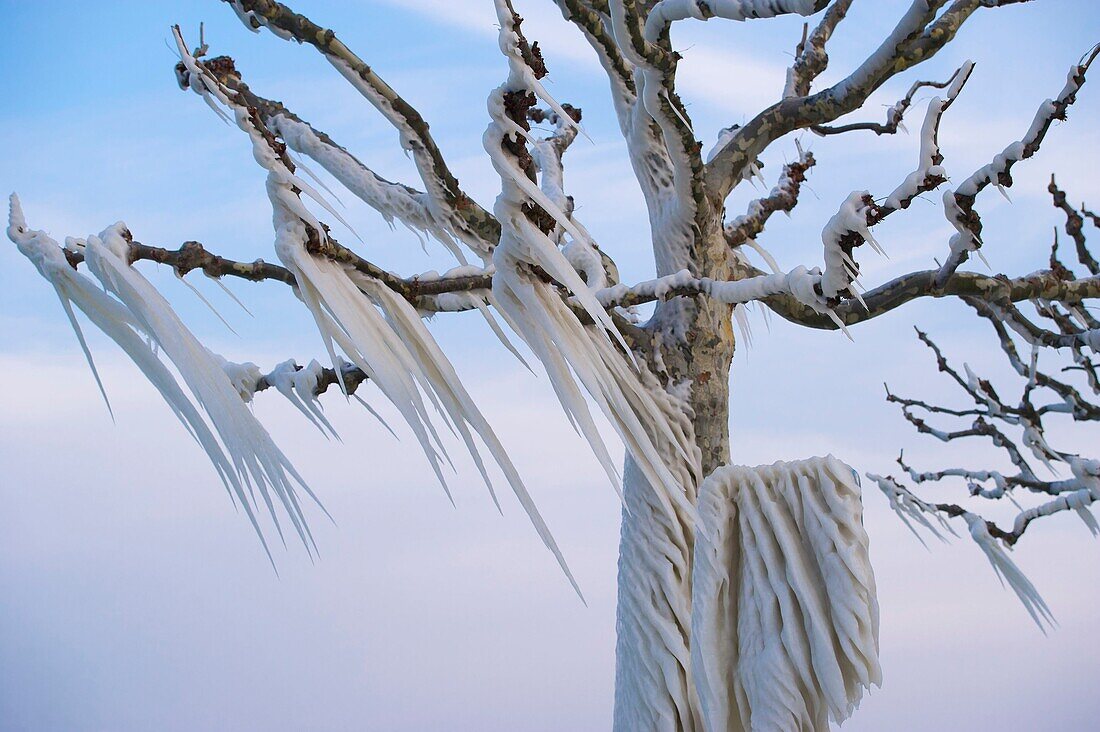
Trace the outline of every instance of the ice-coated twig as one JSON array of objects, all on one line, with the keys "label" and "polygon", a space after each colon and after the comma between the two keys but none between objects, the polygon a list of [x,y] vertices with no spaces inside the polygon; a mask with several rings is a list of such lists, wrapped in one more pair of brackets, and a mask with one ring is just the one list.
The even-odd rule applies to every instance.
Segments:
[{"label": "ice-coated twig", "polygon": [[[198,384],[198,390],[192,387],[197,403],[188,398],[158,354],[161,349],[171,358],[179,355],[173,338],[171,352],[157,339],[155,348],[150,340],[156,336],[148,324],[123,302],[113,297],[89,278],[75,271],[64,256],[62,248],[43,231],[29,229],[17,197],[12,194],[7,234],[53,286],[72,325],[105,400],[106,393],[72,308],[74,304],[97,327],[125,352],[151,383],[186,429],[206,453],[234,502],[242,507],[269,557],[274,562],[256,515],[254,489],[261,492],[277,528],[280,524],[268,496],[268,485],[276,490],[287,513],[301,520],[299,507],[285,473],[297,478],[297,474],[242,405],[239,411],[230,404],[237,400],[237,392],[227,398],[220,387],[236,392],[228,378],[223,382],[209,370],[196,380],[195,369],[180,368],[180,374]],[[205,351],[217,366],[216,357],[203,349],[195,354],[201,360]],[[214,431],[200,413],[200,407],[209,415]],[[203,402],[199,394],[205,395],[211,403]],[[112,230],[108,230],[108,240],[114,239]],[[97,247],[98,237],[89,237]],[[173,316],[165,313],[168,322]]]},{"label": "ice-coated twig", "polygon": [[725,239],[730,246],[735,247],[754,239],[762,233],[771,215],[780,211],[789,215],[797,204],[802,184],[805,180],[808,170],[817,163],[811,152],[802,150],[799,145],[799,156],[796,161],[786,164],[776,184],[767,196],[752,201],[747,208],[746,213],[731,220],[724,227]]},{"label": "ice-coated twig", "polygon": [[281,103],[259,96],[242,79],[232,58],[222,56],[204,61],[204,66],[247,107],[255,109],[266,126],[292,150],[315,161],[357,197],[377,211],[392,226],[396,220],[421,237],[428,235],[442,244],[465,264],[464,257],[456,242],[460,241],[484,258],[496,242],[500,229],[490,214],[472,201],[463,208],[434,206],[426,193],[406,185],[389,181],[379,175],[329,136],[303,120]]},{"label": "ice-coated twig", "polygon": [[[904,115],[913,104],[916,93],[922,89],[928,88],[941,89],[965,83],[965,79],[959,83],[960,74],[969,75],[973,65],[969,61],[944,82],[925,80],[915,81],[903,97],[887,109],[885,123],[867,122],[859,122],[842,125],[816,125],[810,128],[814,133],[825,136],[860,130],[873,131],[876,135],[895,134],[899,129],[906,131],[903,122]],[[949,93],[950,98],[955,94]]]},{"label": "ice-coated twig", "polygon": [[1039,107],[1030,127],[1021,139],[1010,144],[989,163],[981,167],[951,191],[944,191],[944,214],[956,230],[949,243],[949,254],[937,274],[937,285],[942,286],[969,257],[969,252],[978,250],[982,244],[982,222],[974,207],[977,195],[989,185],[996,185],[1002,192],[1013,183],[1011,170],[1015,163],[1032,157],[1038,150],[1054,120],[1065,120],[1068,107],[1076,101],[1076,95],[1084,83],[1087,70],[1100,52],[1100,45],[1096,45],[1081,61],[1070,68],[1065,85],[1056,98],[1044,101]]},{"label": "ice-coated twig", "polygon": [[[810,94],[806,75],[788,75],[787,92],[795,92],[762,111],[738,129],[706,164],[705,181],[708,195],[712,201],[723,201],[744,175],[745,171],[769,145],[789,132],[830,123],[863,105],[871,93],[896,74],[930,59],[955,36],[962,24],[980,7],[991,7],[994,3],[956,2],[939,14],[946,0],[913,0],[908,9],[874,52],[850,74],[829,88]],[[814,61],[810,79],[819,67],[824,69],[824,60]]]}]

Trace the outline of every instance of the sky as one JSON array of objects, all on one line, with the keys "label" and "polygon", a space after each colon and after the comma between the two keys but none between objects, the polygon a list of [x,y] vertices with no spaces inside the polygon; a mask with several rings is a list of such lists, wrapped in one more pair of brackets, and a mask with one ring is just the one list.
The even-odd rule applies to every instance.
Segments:
[{"label": "sky", "polygon": [[[254,409],[334,517],[311,516],[321,555],[312,563],[298,546],[276,552],[276,576],[243,517],[235,513],[203,455],[109,340],[88,334],[118,419],[108,416],[54,294],[10,243],[0,243],[0,502],[0,730],[603,730],[611,726],[618,501],[590,452],[565,422],[545,375],[528,373],[473,315],[441,315],[430,326],[512,455],[584,591],[588,606],[579,602],[514,500],[506,496],[499,516],[469,460],[458,459],[452,508],[395,412],[369,385],[362,394],[396,427],[396,441],[359,406],[329,394],[324,405],[344,442],[326,441],[277,395],[259,394]],[[213,54],[230,53],[253,90],[288,104],[390,179],[418,182],[391,129],[318,55],[267,34],[253,35],[219,2],[24,3],[0,0],[6,39],[0,50],[0,192],[18,191],[30,224],[55,236],[86,235],[122,219],[142,242],[173,247],[190,238],[234,259],[275,258],[263,178],[243,137],[175,85],[168,27],[178,22],[193,43],[201,21]],[[1061,625],[1044,637],[969,540],[921,547],[872,486],[865,485],[865,516],[882,609],[883,686],[869,694],[845,730],[1085,730],[1100,712],[1095,610],[1100,597],[1100,547],[1074,515],[1034,525],[1013,555],[1043,594]],[[899,393],[962,405],[911,330],[919,323],[953,358],[994,379],[1002,393],[1017,389],[990,331],[958,303],[922,300],[853,330],[854,342],[752,314],[753,344],[740,344],[731,375],[733,460],[748,465],[832,453],[861,471],[891,472],[899,449],[921,468],[1002,466],[985,445],[930,443],[918,437],[884,398],[883,382]],[[486,96],[504,77],[490,2],[299,0],[294,7],[331,28],[423,113],[462,185],[486,206],[500,185],[481,147]],[[973,77],[944,120],[940,137],[949,176],[967,175],[1025,132],[1039,103],[1061,90],[1068,67],[1100,39],[1100,9],[1089,0],[1064,0],[980,11],[937,58],[884,86],[853,119],[879,119],[915,78],[945,78],[968,57],[978,62]],[[566,154],[566,186],[578,201],[577,215],[632,282],[653,276],[643,204],[617,133],[602,72],[582,41],[546,0],[516,0],[529,36],[544,48],[552,94],[583,109],[586,133]],[[1021,275],[1044,266],[1057,214],[1045,189],[1052,171],[1072,200],[1099,201],[1100,89],[1086,85],[1066,124],[1056,124],[1037,158],[1015,167],[1011,203],[994,194],[981,198],[987,257],[995,271]],[[673,38],[684,55],[678,86],[704,143],[777,98],[802,21],[786,18],[749,23],[681,24]],[[820,264],[820,229],[851,189],[886,195],[917,163],[916,135],[800,138],[819,160],[794,216],[771,223],[761,240],[785,267]],[[240,334],[230,333],[168,270],[139,266],[171,299],[188,325],[217,352],[269,368],[291,356],[304,364],[324,351],[306,312],[281,285],[231,284],[254,316],[249,317],[208,282],[195,281]],[[869,287],[943,257],[950,230],[936,206],[919,201],[875,230],[890,259],[860,252]],[[408,274],[453,266],[442,247],[420,244],[344,194],[342,212],[361,238],[337,228],[339,239],[392,270]],[[836,33],[823,83],[834,82],[876,46],[906,3],[863,1]],[[1100,433],[1052,427],[1058,448],[1089,453]],[[767,184],[796,149],[786,137],[764,155]],[[735,214],[761,191],[742,186],[727,203]],[[965,503],[963,486],[949,484],[926,495]],[[989,515],[1010,521],[1012,506],[989,506]],[[919,130],[924,96],[907,126]]]}]

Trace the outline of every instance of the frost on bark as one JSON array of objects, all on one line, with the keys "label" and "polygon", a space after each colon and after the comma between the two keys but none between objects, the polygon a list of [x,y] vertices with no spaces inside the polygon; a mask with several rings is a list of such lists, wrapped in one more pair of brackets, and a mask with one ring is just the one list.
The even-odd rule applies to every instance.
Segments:
[{"label": "frost on bark", "polygon": [[[1040,104],[1028,129],[970,177],[954,179],[937,140],[954,100],[981,74],[970,61],[937,79],[916,79],[882,122],[848,121],[885,82],[933,59],[971,16],[1016,3],[1011,0],[912,0],[867,58],[829,87],[813,88],[829,63],[827,47],[853,2],[845,0],[554,0],[606,71],[613,111],[649,215],[653,279],[622,283],[612,254],[638,242],[596,241],[579,215],[566,176],[568,151],[581,134],[582,111],[547,93],[550,64],[509,0],[494,0],[504,81],[488,93],[484,148],[501,182],[495,203],[478,203],[461,187],[420,113],[335,33],[276,0],[224,0],[249,30],[300,44],[321,55],[393,130],[415,166],[418,182],[388,181],[329,135],[247,84],[232,58],[189,47],[176,27],[176,80],[227,122],[261,167],[272,212],[274,262],[239,262],[187,240],[177,250],[143,244],[122,222],[61,244],[28,224],[18,198],[12,196],[7,235],[55,290],[103,393],[77,313],[108,335],[136,364],[197,442],[267,548],[266,532],[291,530],[313,551],[307,516],[319,502],[245,404],[269,389],[289,400],[312,427],[335,437],[319,396],[335,390],[371,409],[374,398],[391,401],[449,496],[442,433],[452,431],[470,454],[495,500],[486,462],[495,463],[576,592],[568,564],[500,441],[423,320],[440,313],[477,312],[509,352],[523,361],[515,339],[537,359],[569,420],[586,439],[622,500],[614,719],[616,730],[823,729],[850,716],[865,687],[879,682],[876,603],[859,487],[851,469],[832,457],[749,468],[730,464],[729,372],[735,349],[734,321],[747,337],[746,307],[764,308],[797,325],[844,332],[917,298],[958,298],[991,325],[1005,355],[1025,383],[1020,401],[1009,402],[971,369],[955,370],[924,333],[938,364],[976,403],[957,410],[887,393],[917,430],[941,440],[988,439],[1019,469],[1014,475],[968,467],[923,473],[898,460],[912,488],[893,476],[869,475],[909,527],[941,533],[957,518],[1039,623],[1049,623],[1052,612],[1005,552],[1038,519],[1072,510],[1095,532],[1092,504],[1100,498],[1100,469],[1095,459],[1058,450],[1045,438],[1044,417],[1098,420],[1100,324],[1085,304],[1100,296],[1100,271],[1084,232],[1100,218],[1050,183],[1078,262],[1067,267],[1054,244],[1047,268],[1011,278],[960,269],[984,245],[978,208],[984,189],[1012,187],[1011,168],[1028,160],[1075,101],[1098,48],[1076,61],[1057,96]],[[756,22],[790,13],[809,17],[777,102],[704,146],[677,91],[673,26],[690,21]],[[187,284],[196,271],[215,281],[277,282],[290,288],[313,317],[323,355],[303,366],[291,359],[269,367],[230,362],[205,348],[137,266],[141,261],[167,265]],[[938,91],[925,107],[913,167],[888,191],[856,190],[836,202],[835,216],[807,224],[807,237],[822,243],[818,260],[783,268],[764,239],[771,215],[795,215],[804,182],[825,166],[802,145],[809,135],[896,134],[925,88]],[[344,223],[304,161],[321,169],[386,221],[440,244],[456,264],[446,271],[397,275],[337,241],[328,223]],[[872,229],[934,191],[955,234],[943,244],[942,264],[882,283],[866,283],[859,264],[867,249],[884,252]],[[928,502],[917,495],[921,482],[961,479],[972,497],[994,500],[1028,493],[1042,498],[1006,529],[957,504]],[[770,191],[739,212],[726,211],[729,194],[746,181],[764,178],[759,155],[777,145],[791,154]],[[609,421],[626,449],[621,471],[597,430],[591,404]],[[972,426],[951,430],[929,425],[928,417],[973,419]],[[1073,362],[1056,374],[1039,355],[1061,351]]]}]

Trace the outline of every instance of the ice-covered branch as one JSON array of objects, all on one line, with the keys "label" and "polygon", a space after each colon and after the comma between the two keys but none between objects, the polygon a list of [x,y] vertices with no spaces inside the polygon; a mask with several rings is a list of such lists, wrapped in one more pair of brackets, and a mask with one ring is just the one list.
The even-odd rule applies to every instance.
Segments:
[{"label": "ice-covered branch", "polygon": [[671,166],[671,187],[675,194],[674,203],[679,218],[697,225],[704,224],[709,210],[703,184],[704,165],[685,105],[675,91],[675,75],[679,55],[657,37],[662,34],[655,30],[643,13],[636,0],[612,0],[609,4],[610,16],[615,36],[625,56],[635,66],[634,79],[638,100],[635,111],[641,115],[633,124],[647,127],[654,123],[659,130],[662,146]]},{"label": "ice-covered branch", "polygon": [[956,187],[954,191],[944,191],[944,211],[948,221],[957,229],[949,244],[949,254],[940,269],[937,279],[938,284],[943,285],[969,256],[969,252],[981,248],[982,222],[974,206],[978,194],[991,184],[996,185],[1001,192],[1012,185],[1011,168],[1018,162],[1032,157],[1038,150],[1054,120],[1065,120],[1068,107],[1076,101],[1076,95],[1084,83],[1087,70],[1100,52],[1100,45],[1096,45],[1081,61],[1070,68],[1065,85],[1056,98],[1046,100],[1037,110],[1030,128],[1021,139],[1009,145],[989,163],[981,167]]},{"label": "ice-covered branch", "polygon": [[919,165],[887,198],[879,215],[879,221],[892,211],[907,208],[916,197],[922,193],[933,190],[947,179],[945,170],[942,166],[943,160],[938,141],[939,126],[944,113],[953,102],[972,72],[974,65],[968,60],[955,73],[950,81],[944,98],[934,97],[929,101],[920,136]]},{"label": "ice-covered branch", "polygon": [[273,210],[276,254],[296,279],[297,293],[312,315],[334,368],[340,370],[343,359],[335,353],[338,349],[373,382],[400,413],[416,437],[432,469],[449,498],[450,492],[442,470],[450,461],[432,415],[464,443],[496,504],[500,506],[477,442],[493,457],[538,533],[579,595],[580,591],[562,555],[502,444],[464,387],[455,370],[424,325],[418,312],[374,273],[364,273],[333,260],[330,252],[320,255],[330,243],[327,227],[303,204],[305,194],[334,214],[323,198],[296,175],[295,166],[282,146],[253,109],[248,108],[189,52],[177,27],[176,41],[185,72],[182,80],[216,111],[229,117],[250,141],[254,159],[267,172],[266,187]]},{"label": "ice-covered branch", "polygon": [[[966,523],[969,534],[986,556],[998,577],[1012,589],[1038,627],[1045,632],[1047,627],[1055,624],[1052,613],[1034,586],[1007,554],[1002,543],[1010,547],[1016,542],[1008,540],[1014,534],[1002,530],[993,523],[955,504],[924,502],[891,477],[867,473],[868,479],[873,481],[887,497],[891,506],[910,530],[924,543],[913,523],[917,523],[941,539],[946,538],[939,532],[940,527],[955,535],[945,517],[962,518]],[[934,518],[939,524],[933,524],[929,518]]]},{"label": "ice-covered branch", "polygon": [[[299,489],[316,500],[308,486],[240,398],[228,375],[223,371],[220,358],[202,346],[152,284],[131,267],[129,256],[132,237],[122,221],[87,239],[67,239],[66,248],[80,251],[99,284],[77,272],[60,245],[44,232],[28,227],[18,200],[13,193],[7,234],[54,288],[68,316],[105,400],[107,396],[72,308],[74,304],[135,363],[207,455],[234,502],[242,507],[271,559],[256,509],[262,500],[281,539],[286,542],[275,505],[279,504],[300,538],[310,552],[315,547],[298,496]],[[187,396],[177,379],[162,360],[162,353],[175,367],[191,395]]]},{"label": "ice-covered branch", "polygon": [[[482,140],[501,179],[502,190],[493,209],[502,226],[501,242],[494,252],[493,293],[497,306],[511,327],[521,334],[546,370],[563,407],[590,444],[615,487],[621,478],[590,415],[580,387],[587,391],[617,430],[667,516],[693,513],[684,477],[699,473],[695,451],[686,440],[689,429],[667,395],[621,349],[623,337],[589,285],[547,234],[559,225],[573,241],[592,242],[588,232],[535,183],[527,112],[540,99],[566,121],[566,113],[549,95],[539,81],[546,71],[523,51],[527,43],[520,29],[521,20],[507,0],[496,0],[500,48],[508,62],[508,78],[490,94],[488,105],[492,120]],[[570,292],[577,306],[591,318],[592,325],[584,325],[548,282],[534,274],[536,268]]]},{"label": "ice-covered branch", "polygon": [[[904,417],[920,432],[945,442],[971,437],[988,438],[1016,468],[1015,474],[984,468],[952,467],[936,470],[916,470],[899,455],[898,462],[911,481],[918,485],[954,480],[964,481],[971,500],[1007,498],[1021,508],[1010,529],[1004,529],[957,504],[924,502],[892,478],[868,475],[879,484],[910,529],[914,520],[935,529],[925,518],[930,514],[964,518],[973,537],[999,574],[1010,584],[1039,625],[1050,620],[1049,611],[1003,549],[1015,545],[1034,521],[1074,510],[1094,535],[1100,533],[1100,527],[1090,508],[1100,497],[1100,461],[1054,448],[1048,440],[1044,419],[1062,414],[1078,422],[1100,421],[1100,406],[1087,401],[1076,387],[1044,372],[1039,366],[1044,347],[1057,347],[1059,335],[1036,326],[1008,301],[966,296],[962,299],[993,327],[1001,348],[1013,369],[1024,381],[1018,400],[1008,401],[990,381],[980,377],[964,363],[964,374],[953,368],[937,345],[919,329],[918,336],[934,352],[938,370],[948,375],[974,403],[974,409],[955,409],[897,396],[887,390],[887,401],[900,405]],[[1038,297],[1031,299],[1038,317],[1055,322],[1062,338],[1080,338],[1081,329],[1069,312],[1080,312],[1076,302],[1062,309],[1057,302]],[[955,430],[932,427],[918,411],[942,418],[974,418],[971,425]],[[1081,282],[1058,260],[1056,243],[1051,252],[1051,269],[1045,274],[1067,283]],[[1018,332],[1031,347],[1030,359],[1022,359],[1011,332]],[[1037,495],[1045,500],[1026,509],[1016,500]],[[1033,458],[1045,467],[1050,476],[1039,476],[1029,459]],[[1054,393],[1059,399],[1045,404],[1038,403],[1040,394]],[[1036,330],[1049,337],[1036,337]],[[1074,350],[1076,363],[1081,351]]]},{"label": "ice-covered branch", "polygon": [[[959,272],[942,287],[936,285],[937,270],[926,270],[906,274],[862,294],[862,303],[850,300],[841,303],[832,310],[847,327],[883,315],[912,300],[925,297],[971,297],[982,300],[1018,302],[1038,298],[1075,303],[1100,297],[1100,277],[1092,277],[1069,281],[1062,280],[1055,273],[1044,271],[1010,279],[1002,275],[990,276],[972,272]],[[768,306],[782,317],[792,322],[813,328],[832,329],[837,326],[831,320],[790,298],[776,296],[767,299]],[[754,268],[748,268],[755,275],[763,274]]]},{"label": "ice-covered branch", "polygon": [[830,123],[862,106],[871,93],[892,77],[931,58],[954,37],[963,23],[979,7],[992,5],[978,0],[957,0],[937,18],[937,13],[947,0],[915,0],[888,37],[880,45],[856,70],[831,87],[810,95],[788,97],[766,109],[736,131],[706,165],[707,192],[714,201],[723,201],[743,175],[745,170],[773,141],[794,130]]},{"label": "ice-covered branch", "polygon": [[816,125],[810,128],[814,133],[825,136],[855,131],[873,131],[876,135],[895,134],[900,129],[905,130],[903,122],[904,115],[912,105],[917,92],[925,88],[943,89],[950,87],[941,109],[937,110],[940,114],[950,104],[973,69],[973,62],[968,62],[945,81],[941,82],[926,80],[915,81],[903,97],[887,109],[885,122],[858,122],[841,125]]},{"label": "ice-covered branch", "polygon": [[695,278],[687,270],[631,286],[620,284],[600,290],[596,294],[599,301],[606,307],[630,306],[682,296],[705,295],[719,302],[733,305],[765,300],[780,294],[789,296],[826,317],[830,312],[825,299],[819,293],[822,277],[820,272],[799,266],[789,272],[755,276],[731,281],[721,281],[708,278]]},{"label": "ice-covered branch", "polygon": [[786,164],[775,186],[766,197],[759,198],[750,203],[745,214],[737,217],[727,223],[724,229],[726,241],[732,247],[740,246],[749,240],[753,240],[763,232],[767,222],[773,213],[780,212],[789,214],[797,204],[802,184],[805,180],[808,170],[817,164],[812,152],[800,150],[798,160]]},{"label": "ice-covered branch", "polygon": [[[365,275],[379,279],[391,289],[424,310],[433,310],[433,304],[439,296],[487,291],[491,288],[492,270],[469,266],[457,267],[442,275],[432,272],[405,278],[385,271],[339,244],[329,235],[325,241],[312,240],[310,245],[313,252],[349,266]],[[145,244],[138,241],[129,241],[128,258],[130,262],[149,261],[170,266],[180,277],[198,269],[211,278],[233,277],[253,281],[275,280],[293,287],[297,285],[294,275],[287,268],[258,259],[251,262],[240,262],[210,252],[199,242],[191,240],[174,250]],[[75,267],[85,260],[82,250],[62,249],[63,253],[70,265]],[[439,308],[444,311],[454,308]]]},{"label": "ice-covered branch", "polygon": [[705,21],[714,18],[741,21],[758,18],[765,18],[788,14],[810,15],[824,8],[830,0],[658,0],[651,8],[644,21],[644,38],[651,43],[656,43],[666,35],[672,23],[688,19]]},{"label": "ice-covered branch", "polygon": [[444,209],[433,205],[427,194],[407,185],[386,180],[326,134],[303,120],[282,103],[259,96],[243,80],[232,59],[226,56],[206,60],[203,65],[228,89],[234,92],[242,104],[257,111],[265,125],[295,152],[316,162],[356,196],[378,212],[392,226],[396,220],[422,238],[425,234],[434,238],[463,260],[455,240],[465,243],[474,252],[487,252],[495,245],[499,235],[499,226],[491,214],[471,200],[464,206]]},{"label": "ice-covered branch", "polygon": [[[437,218],[465,222],[463,212],[476,209],[476,205],[462,189],[451,171],[420,113],[383,80],[372,68],[338,39],[332,30],[321,27],[282,3],[271,0],[223,0],[231,6],[248,28],[257,32],[264,27],[279,37],[310,45],[320,52],[353,87],[376,108],[399,133],[402,147],[410,152],[425,187],[428,203]],[[472,247],[483,241],[488,231],[479,233],[472,229],[459,237]],[[479,253],[486,258],[490,252],[481,249]],[[481,216],[475,216],[475,221],[488,221]]]}]

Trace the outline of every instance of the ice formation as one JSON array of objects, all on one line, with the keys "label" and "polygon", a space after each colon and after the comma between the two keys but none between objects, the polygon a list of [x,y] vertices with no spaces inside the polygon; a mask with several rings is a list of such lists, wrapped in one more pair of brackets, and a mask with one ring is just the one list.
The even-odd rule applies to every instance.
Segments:
[{"label": "ice formation", "polygon": [[[556,394],[570,420],[589,443],[617,491],[622,480],[590,414],[578,381],[609,419],[670,515],[676,503],[690,514],[693,510],[681,484],[661,456],[661,444],[674,446],[675,460],[691,462],[694,449],[683,429],[669,421],[661,403],[669,399],[660,389],[644,385],[634,364],[623,353],[630,350],[591,288],[551,239],[528,219],[524,208],[532,202],[542,208],[576,241],[591,241],[589,234],[528,177],[504,146],[505,140],[528,139],[530,134],[507,116],[504,102],[508,94],[535,94],[562,118],[572,120],[546,92],[523,59],[511,9],[504,0],[496,0],[501,49],[509,63],[509,79],[490,94],[488,105],[492,121],[482,141],[503,183],[493,210],[502,227],[501,239],[494,252],[493,296],[500,311],[512,329],[519,333],[546,369]],[[595,324],[585,327],[551,284],[533,275],[530,268],[537,267],[573,294],[573,300]]]},{"label": "ice formation", "polygon": [[755,467],[724,466],[706,478],[699,490],[699,516],[706,531],[697,532],[692,579],[692,662],[706,730],[829,729],[829,720],[840,723],[851,715],[867,687],[882,683],[878,654],[878,607],[874,577],[868,555],[868,537],[863,527],[860,489],[854,471],[832,456]]},{"label": "ice formation", "polygon": [[250,487],[257,489],[275,519],[272,493],[282,503],[297,533],[307,545],[313,543],[298,500],[296,484],[313,496],[304,481],[245,404],[216,357],[205,348],[182,322],[164,297],[128,261],[129,241],[127,228],[120,222],[86,239],[85,260],[91,273],[130,310],[141,329],[173,363],[198,403],[202,405],[236,469]]},{"label": "ice formation", "polygon": [[871,233],[867,221],[869,193],[865,191],[854,191],[847,198],[833,217],[827,223],[822,232],[824,251],[825,270],[820,283],[821,289],[826,298],[838,298],[841,294],[846,292],[854,297],[859,298],[856,288],[859,268],[843,246],[846,237],[852,234],[857,234],[877,252],[886,255]]},{"label": "ice formation", "polygon": [[[1054,619],[1049,608],[1032,583],[1008,555],[1005,543],[991,534],[986,520],[977,514],[951,507],[966,523],[971,537],[983,552],[1000,580],[1011,588],[1037,626],[1045,633],[1046,627],[1054,625]],[[924,543],[913,525],[914,521],[940,538],[945,539],[937,528],[942,528],[951,533],[957,535],[944,518],[942,505],[927,503],[890,478],[868,473],[867,477],[876,483],[889,500],[891,506],[909,529]],[[1020,513],[1015,520],[1014,530],[1020,531],[1034,518],[1067,509],[1075,509],[1093,534],[1097,531],[1096,521],[1087,508],[1094,499],[1090,491],[1086,488],[1068,492],[1054,500]],[[930,518],[936,519],[938,525],[931,523]]]},{"label": "ice formation", "polygon": [[311,312],[335,369],[339,369],[342,360],[337,354],[337,349],[362,370],[397,409],[412,430],[437,477],[450,499],[451,493],[443,474],[443,465],[450,462],[430,412],[438,412],[448,428],[456,433],[466,445],[498,508],[499,503],[475,440],[475,434],[496,461],[547,548],[551,551],[577,593],[579,589],[561,553],[504,448],[459,379],[448,359],[433,339],[412,305],[381,282],[325,257],[312,254],[307,249],[311,236],[326,240],[327,230],[302,203],[298,189],[323,203],[277,154],[245,108],[237,103],[190,54],[177,31],[177,45],[188,73],[187,84],[217,109],[229,109],[237,126],[250,137],[255,160],[268,171],[266,186],[272,204],[276,254],[295,277],[299,297]]},{"label": "ice formation", "polygon": [[922,185],[929,179],[946,178],[946,170],[941,166],[942,158],[938,143],[938,127],[944,111],[953,101],[973,71],[973,61],[966,61],[956,73],[943,98],[934,97],[929,101],[920,137],[919,165],[887,198],[885,206],[895,209],[904,208],[920,193]]},{"label": "ice formation", "polygon": [[427,234],[442,244],[461,262],[465,263],[465,257],[455,241],[459,233],[448,218],[441,216],[438,208],[431,205],[427,195],[385,180],[371,171],[346,150],[332,143],[322,140],[308,124],[285,115],[274,115],[268,126],[293,150],[314,160],[349,190],[376,211],[391,225],[397,220],[418,235]]},{"label": "ice formation", "polygon": [[1003,544],[992,536],[989,532],[985,519],[973,513],[967,512],[962,515],[968,526],[971,536],[988,559],[999,579],[1012,589],[1036,624],[1045,632],[1045,625],[1054,625],[1054,619],[1049,608],[1032,583],[1008,555]]},{"label": "ice formation", "polygon": [[[255,492],[259,492],[281,537],[282,533],[272,495],[281,505],[307,548],[313,548],[297,494],[297,485],[309,492],[306,484],[245,405],[238,390],[222,367],[223,361],[200,344],[156,290],[126,261],[125,225],[117,224],[84,240],[83,251],[91,271],[117,300],[68,264],[61,247],[44,232],[28,229],[18,199],[12,194],[8,235],[54,287],[78,338],[101,391],[107,397],[72,309],[74,303],[96,326],[121,347],[145,375],[208,456],[230,494],[243,509],[267,550],[255,510]],[[173,375],[158,356],[158,351],[168,356],[194,396],[194,403],[187,397]],[[209,425],[199,412],[199,407],[208,415]]]}]

